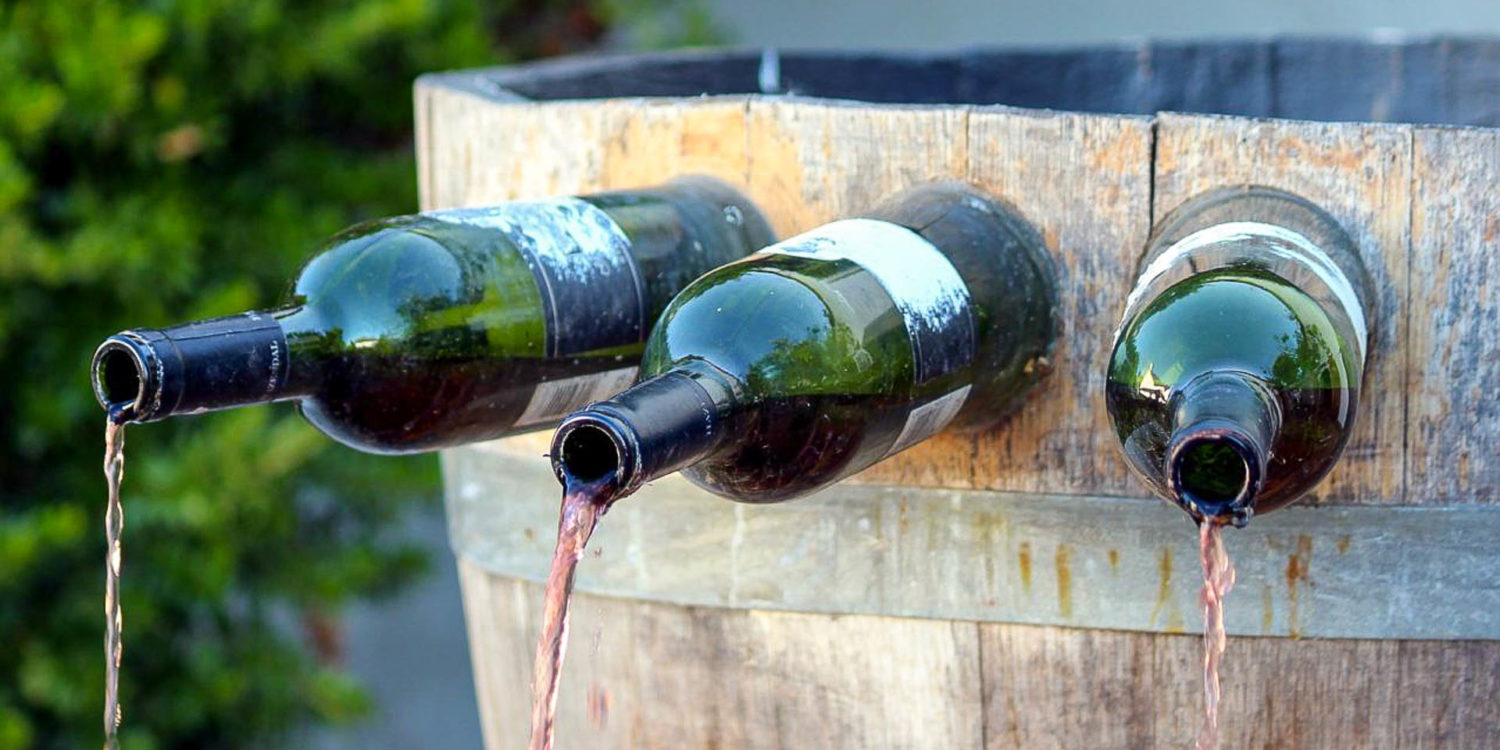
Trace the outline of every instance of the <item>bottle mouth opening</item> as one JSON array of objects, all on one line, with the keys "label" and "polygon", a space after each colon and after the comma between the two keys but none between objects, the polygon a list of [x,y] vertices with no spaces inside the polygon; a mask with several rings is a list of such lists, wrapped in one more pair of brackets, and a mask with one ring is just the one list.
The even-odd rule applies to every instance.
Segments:
[{"label": "bottle mouth opening", "polygon": [[600,425],[586,422],[572,426],[562,437],[556,459],[561,472],[570,479],[585,483],[593,483],[618,475],[622,464],[621,451],[613,434]]},{"label": "bottle mouth opening", "polygon": [[148,378],[146,366],[139,352],[127,343],[118,339],[110,339],[103,344],[95,354],[93,365],[93,384],[96,397],[102,407],[113,414],[129,409],[138,415],[145,401]]},{"label": "bottle mouth opening", "polygon": [[1250,502],[1259,488],[1261,463],[1257,453],[1233,434],[1211,433],[1188,438],[1173,446],[1170,458],[1170,487],[1180,505],[1200,520],[1230,521],[1238,525],[1247,520]]}]

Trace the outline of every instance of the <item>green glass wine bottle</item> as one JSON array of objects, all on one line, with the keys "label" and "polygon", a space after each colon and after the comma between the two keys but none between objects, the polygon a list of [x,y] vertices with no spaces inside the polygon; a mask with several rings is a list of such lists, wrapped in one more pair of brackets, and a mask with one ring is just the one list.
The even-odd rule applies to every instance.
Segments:
[{"label": "green glass wine bottle", "polygon": [[1180,505],[1197,520],[1244,525],[1252,515],[1280,508],[1310,490],[1334,465],[1354,423],[1367,346],[1371,295],[1369,281],[1351,240],[1331,217],[1303,198],[1265,187],[1238,187],[1213,191],[1191,200],[1166,218],[1154,234],[1116,336],[1107,376],[1106,401],[1113,427],[1129,466],[1153,492]]},{"label": "green glass wine bottle", "polygon": [[747,199],[716,179],[686,176],[655,188],[431,212],[365,223],[338,236],[302,268],[285,307],[155,330],[135,329],[109,337],[98,349],[91,369],[99,403],[141,423],[186,413],[296,399],[304,416],[321,431],[352,447],[375,453],[419,452],[547,426],[581,404],[613,394],[633,382],[649,324],[689,280],[775,241],[767,222]]},{"label": "green glass wine bottle", "polygon": [[598,494],[619,498],[654,478],[680,469],[693,482],[724,497],[751,502],[775,502],[820,489],[951,426],[977,429],[997,422],[1048,369],[1046,358],[1055,335],[1055,284],[1051,263],[1038,236],[1012,210],[963,185],[937,183],[900,194],[864,218],[836,221],[702,276],[677,296],[654,328],[642,360],[642,383],[567,417],[555,435],[551,455],[560,480],[572,486],[598,486]]}]

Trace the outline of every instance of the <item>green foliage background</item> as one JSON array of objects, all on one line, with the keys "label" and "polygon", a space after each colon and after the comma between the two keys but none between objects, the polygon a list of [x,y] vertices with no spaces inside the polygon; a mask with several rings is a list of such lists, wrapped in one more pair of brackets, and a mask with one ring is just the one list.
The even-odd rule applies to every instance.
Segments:
[{"label": "green foliage background", "polygon": [[[600,0],[0,0],[0,356],[0,706],[0,748],[85,747],[99,743],[103,676],[102,414],[89,393],[86,366],[99,339],[126,326],[154,326],[275,305],[300,261],[327,236],[357,220],[415,210],[410,84],[417,73],[573,51],[593,45],[616,20],[630,16],[640,44],[700,40],[708,31],[701,9],[679,2]],[[409,509],[437,498],[435,460],[371,458],[335,445],[308,427],[285,405],[194,417],[130,429],[126,465],[124,744],[128,748],[275,746],[310,724],[354,721],[373,709],[357,684],[336,665],[328,625],[342,604],[392,593],[424,571],[424,557],[390,533]]]}]

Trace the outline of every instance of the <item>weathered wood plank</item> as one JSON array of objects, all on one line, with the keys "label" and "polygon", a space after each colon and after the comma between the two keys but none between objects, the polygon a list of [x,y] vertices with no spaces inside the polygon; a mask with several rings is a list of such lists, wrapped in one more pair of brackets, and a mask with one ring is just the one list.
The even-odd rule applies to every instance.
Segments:
[{"label": "weathered wood plank", "polygon": [[613,189],[658,184],[682,175],[697,174],[717,177],[738,188],[745,189],[748,185],[751,154],[748,150],[747,114],[749,99],[741,97],[722,97],[683,104],[665,101],[633,101],[611,102],[604,105],[609,131],[597,179],[602,188]]},{"label": "weathered wood plank", "polygon": [[890,108],[812,100],[754,98],[749,109],[749,193],[767,215],[778,235],[783,237],[871,209],[884,198],[907,187],[964,174],[967,155],[967,107]]},{"label": "weathered wood plank", "polygon": [[948,434],[929,441],[869,470],[857,480],[894,484],[1064,493],[1141,494],[1121,461],[1101,398],[1111,338],[1134,265],[1149,233],[1151,127],[1148,119],[976,108],[969,116],[967,179],[1012,204],[1042,235],[1058,272],[1061,329],[1052,360],[1053,371],[1016,413],[997,429],[971,436]]},{"label": "weathered wood plank", "polygon": [[1408,447],[1408,483],[1413,497],[1440,497],[1451,503],[1494,503],[1500,500],[1500,277],[1500,139],[1500,130],[1417,129],[1414,146],[1415,182],[1412,204],[1411,306],[1406,358],[1410,404],[1405,436]]},{"label": "weathered wood plank", "polygon": [[1396,715],[1397,730],[1396,741],[1388,746],[1411,747],[1418,746],[1493,747],[1500,735],[1500,664],[1496,654],[1500,644],[1489,641],[1465,643],[1456,648],[1429,642],[1398,642],[1397,686],[1407,686],[1402,708]]},{"label": "weathered wood plank", "polygon": [[[572,647],[559,701],[558,747],[728,748],[771,747],[1184,747],[1192,744],[1201,711],[1201,643],[1199,637],[1015,625],[686,608],[580,595],[575,602]],[[1500,731],[1500,642],[1332,641],[1231,637],[1224,665],[1222,722],[1224,747],[1486,747]],[[530,661],[539,615],[540,587],[460,565],[487,747],[519,746],[527,733]],[[604,720],[589,702],[609,704]]]},{"label": "weathered wood plank", "polygon": [[[1138,641],[1139,636],[1108,631],[980,626],[984,665],[984,711],[987,748],[1141,748],[1165,745],[1155,742],[1154,706],[1169,696],[1148,691],[1155,681],[1148,642]],[[1105,653],[1109,658],[1094,658]]]},{"label": "weathered wood plank", "polygon": [[1404,483],[1405,358],[1401,348],[1408,339],[1406,328],[1412,128],[1404,125],[1348,124],[1249,120],[1219,117],[1163,114],[1157,120],[1154,220],[1159,220],[1183,201],[1210,188],[1248,183],[1280,188],[1310,199],[1336,218],[1353,237],[1370,274],[1375,293],[1374,325],[1356,427],[1337,466],[1304,502],[1332,502],[1356,504],[1430,504],[1444,498],[1407,496]]},{"label": "weathered wood plank", "polygon": [[[1191,626],[1199,591],[1196,536],[1179,509],[1153,499],[911,488],[842,484],[794,502],[753,506],[727,502],[671,475],[615,505],[593,539],[596,563],[579,572],[578,590],[607,596],[709,607],[877,615],[1179,633]],[[1227,534],[1226,545],[1236,560],[1242,594],[1226,614],[1227,631],[1235,635],[1393,639],[1500,639],[1500,568],[1492,564],[1500,528],[1500,509],[1490,506],[1417,509],[1376,506],[1293,506]],[[560,494],[539,444],[509,440],[447,452],[442,459],[453,550],[471,563],[494,573],[542,582],[550,564]]]},{"label": "weathered wood plank", "polygon": [[[1330,641],[1231,637],[1223,666],[1222,741],[1224,747],[1295,748],[1490,747],[1500,729],[1500,642]],[[988,624],[980,626],[985,670],[985,716],[989,747],[1191,747],[1201,715],[1201,640],[1195,637]]]},{"label": "weathered wood plank", "polygon": [[530,705],[527,698],[531,675],[530,654],[534,652],[535,644],[528,648],[523,639],[531,619],[540,619],[540,612],[530,612],[531,602],[515,587],[491,586],[485,577],[459,557],[458,567],[476,697],[486,748],[522,747],[529,732]]},{"label": "weathered wood plank", "polygon": [[420,85],[417,90],[419,132],[419,167],[424,209],[492,203],[511,199],[575,194],[656,184],[687,173],[715,176],[743,189],[747,176],[745,98],[729,97],[682,102],[642,100],[552,103],[491,101],[463,91]]},{"label": "weathered wood plank", "polygon": [[[973,624],[884,617],[815,615],[675,607],[579,595],[573,604],[572,642],[558,704],[557,747],[642,748],[881,747],[924,748],[979,747],[981,730],[977,627]],[[495,749],[522,746],[528,730],[531,653],[539,626],[541,586],[485,573],[460,561],[460,569],[487,747]],[[606,701],[608,709],[602,721],[597,707]]]},{"label": "weathered wood plank", "polygon": [[468,92],[418,86],[420,129],[419,161],[424,209],[477,205],[519,198],[571,194],[599,189],[603,159],[612,132],[605,121],[610,109],[586,102],[540,105],[532,103],[490,101]]}]

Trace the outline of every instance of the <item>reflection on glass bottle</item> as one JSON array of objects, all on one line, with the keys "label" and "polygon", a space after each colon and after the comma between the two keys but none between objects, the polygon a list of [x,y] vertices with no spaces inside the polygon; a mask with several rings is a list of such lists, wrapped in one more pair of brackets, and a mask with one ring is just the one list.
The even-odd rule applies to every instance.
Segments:
[{"label": "reflection on glass bottle", "polygon": [[1130,468],[1158,495],[1176,502],[1196,518],[1243,525],[1252,515],[1282,507],[1311,489],[1333,466],[1353,426],[1367,347],[1369,282],[1350,239],[1330,217],[1304,199],[1266,187],[1220,189],[1193,199],[1169,216],[1156,231],[1116,336],[1108,373],[1106,399],[1113,426]]},{"label": "reflection on glass bottle", "polygon": [[751,203],[723,182],[688,176],[655,188],[423,213],[362,224],[338,236],[301,270],[286,307],[162,329],[135,329],[112,336],[100,347],[93,368],[96,394],[102,405],[128,408],[134,421],[155,421],[175,414],[294,399],[314,426],[345,444],[378,454],[424,451],[547,426],[584,403],[613,394],[631,384],[650,324],[676,292],[698,275],[774,242],[769,226]]},{"label": "reflection on glass bottle", "polygon": [[822,488],[949,427],[979,428],[995,423],[1047,372],[1046,356],[1053,341],[1055,289],[1051,265],[1035,232],[1007,208],[961,184],[925,186],[897,196],[865,218],[833,222],[707,274],[677,295],[652,333],[642,364],[643,383],[567,418],[554,439],[554,466],[565,481],[607,480],[623,495],[647,480],[681,469],[694,482],[726,497],[753,502],[775,502]]}]

